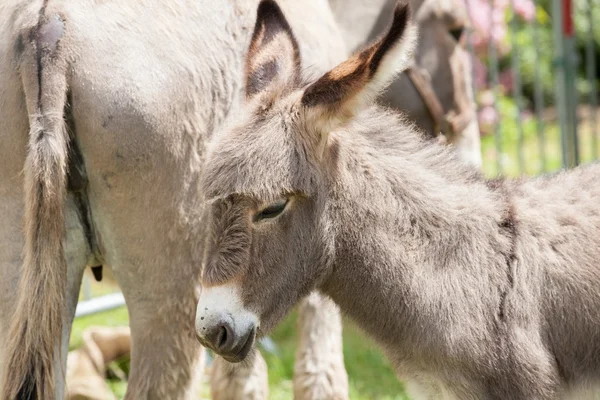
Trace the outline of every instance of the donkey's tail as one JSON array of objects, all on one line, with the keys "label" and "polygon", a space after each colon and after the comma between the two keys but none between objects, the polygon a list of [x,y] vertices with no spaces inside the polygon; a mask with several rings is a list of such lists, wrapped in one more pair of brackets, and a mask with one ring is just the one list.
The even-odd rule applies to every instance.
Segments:
[{"label": "donkey's tail", "polygon": [[63,250],[63,240],[65,236],[65,223],[66,171],[68,148],[68,138],[63,117],[67,88],[66,68],[67,64],[60,42],[64,32],[64,23],[59,16],[45,17],[43,9],[38,25],[30,31],[22,34],[26,41],[23,46],[19,65],[29,116],[30,127],[28,148],[24,171],[25,195],[25,250],[16,308],[10,328],[5,363],[6,369],[1,399],[54,399],[61,391],[56,392],[55,377],[57,373],[64,375],[61,360],[61,341],[63,325],[66,320],[67,267]]}]

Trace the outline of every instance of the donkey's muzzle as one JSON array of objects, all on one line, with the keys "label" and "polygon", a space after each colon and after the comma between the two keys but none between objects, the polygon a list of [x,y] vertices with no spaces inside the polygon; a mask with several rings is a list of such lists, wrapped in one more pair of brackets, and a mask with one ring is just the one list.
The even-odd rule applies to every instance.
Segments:
[{"label": "donkey's muzzle", "polygon": [[244,307],[237,292],[233,287],[217,287],[205,288],[201,294],[197,305],[195,326],[197,338],[203,346],[211,349],[229,362],[239,362],[245,359],[249,353],[255,341],[259,322],[258,317]]}]

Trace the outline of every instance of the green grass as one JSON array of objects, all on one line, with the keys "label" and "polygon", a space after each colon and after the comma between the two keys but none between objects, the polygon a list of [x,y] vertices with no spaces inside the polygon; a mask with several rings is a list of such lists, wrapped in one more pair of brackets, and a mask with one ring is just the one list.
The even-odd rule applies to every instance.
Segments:
[{"label": "green grass", "polygon": [[[350,399],[363,400],[377,399],[386,400],[395,400],[406,399],[402,385],[397,379],[392,369],[381,353],[370,340],[365,337],[350,321],[344,319],[343,345],[345,365],[349,376]],[[280,354],[277,356],[263,351],[264,356],[269,368],[270,399],[277,400],[292,399],[292,383],[294,359],[296,348],[296,314],[292,313],[273,333],[271,337],[277,344]]]},{"label": "green grass", "polygon": [[87,316],[76,319],[73,325],[70,341],[70,350],[74,349],[80,346],[82,342],[82,335],[85,328],[92,326],[127,326],[129,322],[127,309],[124,307],[111,311]]},{"label": "green grass", "polygon": [[[545,153],[545,167],[543,167],[539,141],[536,136],[537,132],[525,132],[522,149],[524,162],[524,175],[534,176],[544,172],[556,171],[562,168],[562,159],[560,129],[556,124],[550,124],[544,128],[543,136]],[[522,175],[519,164],[518,147],[518,138],[506,138],[502,140],[502,154],[501,158],[503,167],[502,174],[508,176],[517,176]],[[494,135],[482,137],[482,156],[484,160],[483,168],[486,176],[492,177],[498,175],[497,161],[498,155]],[[581,164],[594,160],[596,155],[600,155],[600,145],[597,145],[596,154],[593,149],[593,137],[590,130],[585,129],[578,133]]]},{"label": "green grass", "polygon": [[[345,363],[349,378],[350,398],[354,400],[401,400],[405,398],[402,385],[397,379],[389,364],[372,342],[365,337],[351,322],[344,320],[344,353]],[[271,338],[277,343],[278,355],[262,351],[269,368],[269,380],[270,394],[269,399],[278,400],[285,400],[293,398],[292,382],[294,359],[297,341],[296,322],[296,313],[294,312],[284,320],[272,334]],[[74,323],[70,344],[71,349],[78,347],[81,343],[82,332],[86,327],[99,325],[108,326],[128,325],[128,316],[125,308],[115,310],[77,319]],[[120,398],[124,397],[127,383],[114,379],[109,381],[112,391]],[[208,398],[208,388],[203,388],[202,398]]]}]

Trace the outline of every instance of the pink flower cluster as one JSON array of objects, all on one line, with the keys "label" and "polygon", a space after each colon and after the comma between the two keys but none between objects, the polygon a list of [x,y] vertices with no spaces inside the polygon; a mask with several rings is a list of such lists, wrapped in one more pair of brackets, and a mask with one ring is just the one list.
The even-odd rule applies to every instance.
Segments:
[{"label": "pink flower cluster", "polygon": [[[510,50],[510,46],[505,39],[508,31],[506,16],[507,8],[513,7],[516,14],[525,21],[532,21],[536,14],[534,0],[465,0],[472,23],[472,34],[471,39],[475,52],[482,56],[487,55],[490,40],[494,44],[498,58],[506,55]],[[473,68],[475,83],[480,90],[478,95],[480,107],[478,114],[481,132],[485,135],[492,132],[494,124],[498,123],[499,117],[493,106],[495,100],[493,92],[487,84],[488,69],[478,56],[473,58]],[[505,93],[511,90],[513,85],[511,70],[500,71],[499,78],[500,90]]]},{"label": "pink flower cluster", "polygon": [[505,20],[506,8],[513,7],[516,14],[526,21],[531,21],[535,16],[535,5],[533,0],[465,0],[473,26],[473,32],[472,39],[475,49],[485,51],[490,40],[491,40],[497,45],[501,44],[507,33],[507,21]]}]

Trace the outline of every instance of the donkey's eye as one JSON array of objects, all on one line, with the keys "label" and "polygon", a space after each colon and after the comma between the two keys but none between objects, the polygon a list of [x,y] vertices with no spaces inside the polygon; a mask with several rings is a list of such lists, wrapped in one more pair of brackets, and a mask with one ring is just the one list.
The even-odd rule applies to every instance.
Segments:
[{"label": "donkey's eye", "polygon": [[465,30],[464,26],[457,26],[459,27],[455,27],[449,30],[450,35],[456,40],[454,41],[460,42]]},{"label": "donkey's eye", "polygon": [[274,218],[278,216],[283,212],[287,205],[289,200],[288,198],[284,198],[272,203],[257,213],[254,217],[254,221],[257,222],[261,220]]}]

